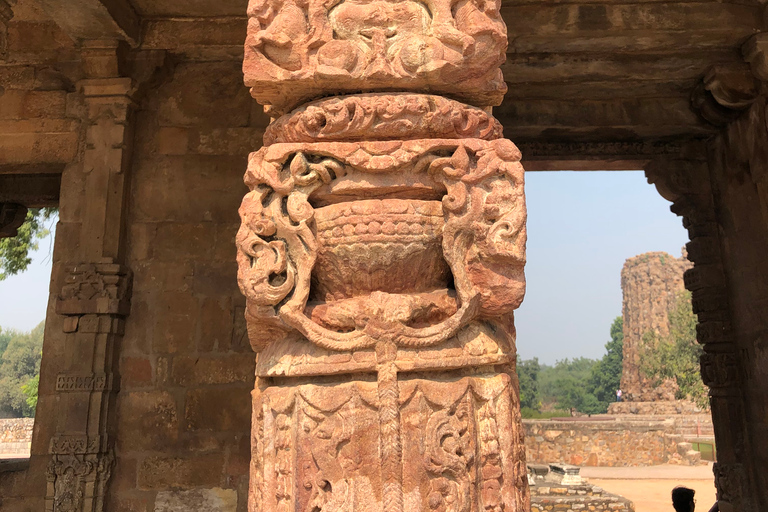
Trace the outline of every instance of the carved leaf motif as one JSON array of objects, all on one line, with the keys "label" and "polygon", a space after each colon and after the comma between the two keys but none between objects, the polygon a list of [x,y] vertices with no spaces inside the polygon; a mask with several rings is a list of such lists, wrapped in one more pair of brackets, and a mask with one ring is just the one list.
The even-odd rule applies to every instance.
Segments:
[{"label": "carved leaf motif", "polygon": [[469,512],[473,503],[472,488],[476,448],[475,439],[473,411],[471,395],[467,393],[455,405],[434,412],[428,420],[425,431],[426,458],[425,462],[427,471],[434,476],[430,483],[432,489],[428,499],[430,508],[438,512]]}]

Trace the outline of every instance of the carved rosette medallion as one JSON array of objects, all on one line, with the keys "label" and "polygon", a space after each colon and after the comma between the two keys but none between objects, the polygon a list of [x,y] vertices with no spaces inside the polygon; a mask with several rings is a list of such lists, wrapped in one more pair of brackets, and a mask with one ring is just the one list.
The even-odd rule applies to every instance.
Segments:
[{"label": "carved rosette medallion", "polygon": [[408,512],[528,511],[529,503],[516,376],[513,312],[523,300],[526,233],[524,175],[519,148],[502,137],[502,128],[485,107],[499,103],[505,88],[498,68],[507,45],[497,3],[471,1],[307,0],[252,1],[244,67],[247,86],[275,118],[265,133],[265,146],[250,155],[245,180],[249,190],[240,207],[242,223],[236,238],[239,286],[247,299],[246,317],[251,345],[257,353],[250,496],[250,512]]}]

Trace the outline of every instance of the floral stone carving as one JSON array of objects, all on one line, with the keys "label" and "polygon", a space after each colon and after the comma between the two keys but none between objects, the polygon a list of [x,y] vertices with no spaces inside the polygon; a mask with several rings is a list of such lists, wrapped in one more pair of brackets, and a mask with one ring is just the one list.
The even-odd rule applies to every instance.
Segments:
[{"label": "floral stone carving", "polygon": [[[282,140],[251,154],[245,180],[250,189],[240,208],[242,223],[237,236],[239,284],[247,299],[246,315],[251,343],[258,353],[250,510],[447,511],[526,510],[528,497],[514,365],[515,339],[512,314],[524,297],[525,223],[524,172],[516,145],[500,137],[496,121],[484,111],[432,96],[373,94],[321,100],[274,122],[270,140]],[[441,120],[432,124],[415,114],[422,108]],[[322,387],[291,379],[323,376]],[[442,117],[441,108],[455,104],[454,119]],[[382,133],[383,140],[362,140],[370,132]],[[416,381],[407,376],[413,371],[423,372]],[[442,371],[434,382],[423,376]],[[375,382],[360,376],[376,375]]]},{"label": "floral stone carving", "polygon": [[506,34],[498,3],[475,0],[251,0],[244,66],[245,80],[255,98],[276,118],[265,132],[265,146],[250,155],[244,183],[250,188],[240,207],[241,226],[236,238],[239,287],[247,299],[246,318],[251,345],[256,352],[249,512],[522,512],[530,509],[515,364],[516,353],[513,312],[523,300],[526,233],[524,173],[518,148],[502,136],[502,127],[484,107],[499,104],[506,89],[499,68],[506,50]]},{"label": "floral stone carving", "polygon": [[406,90],[448,95],[477,106],[499,105],[507,88],[499,67],[504,62],[507,45],[506,27],[499,12],[500,1],[466,0],[251,0],[248,9],[249,22],[244,61],[245,82],[258,102],[270,106],[270,111],[279,114],[328,91],[353,93],[357,91]]}]

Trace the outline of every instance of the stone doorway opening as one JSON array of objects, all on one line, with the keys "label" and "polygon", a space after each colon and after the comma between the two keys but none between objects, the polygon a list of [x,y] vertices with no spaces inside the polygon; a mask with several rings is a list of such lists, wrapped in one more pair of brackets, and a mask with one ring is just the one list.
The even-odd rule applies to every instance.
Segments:
[{"label": "stone doorway opening", "polygon": [[19,214],[24,216],[23,223],[7,233],[0,246],[0,301],[3,305],[0,315],[0,467],[7,468],[24,466],[30,456],[35,414],[37,406],[45,322],[49,311],[49,292],[53,263],[53,253],[59,209],[52,207],[23,209]]},{"label": "stone doorway opening", "polygon": [[[516,315],[518,353],[523,361],[537,356],[542,363],[553,367],[558,360],[579,358],[602,359],[612,321],[622,314],[622,269],[628,259],[651,252],[665,253],[670,259],[679,258],[689,238],[679,219],[669,211],[669,204],[648,182],[642,171],[580,171],[526,172],[529,236],[527,273],[528,289],[526,299]],[[639,413],[624,415],[598,415],[546,420],[525,420],[528,463],[571,462],[582,466],[582,475],[589,480],[595,479],[606,491],[623,495],[636,502],[636,510],[654,510],[655,502],[650,498],[668,494],[675,485],[688,483],[699,490],[700,503],[713,503],[715,494],[711,463],[693,467],[686,466],[684,454],[678,453],[678,445],[685,450],[687,442],[699,438],[696,419],[712,440],[711,418],[708,411],[691,416],[692,421]],[[641,491],[640,479],[644,472],[664,469],[668,472],[653,479],[654,489]],[[656,450],[654,461],[640,459]],[[651,428],[641,434],[640,422]],[[677,279],[682,289],[682,269]],[[538,460],[549,456],[559,460]]]}]

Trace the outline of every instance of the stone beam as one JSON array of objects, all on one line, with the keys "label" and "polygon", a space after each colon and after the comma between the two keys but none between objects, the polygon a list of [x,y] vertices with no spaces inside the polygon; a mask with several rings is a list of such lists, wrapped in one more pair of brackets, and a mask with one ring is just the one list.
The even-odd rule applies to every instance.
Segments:
[{"label": "stone beam", "polygon": [[102,39],[114,39],[126,41],[133,46],[138,45],[140,38],[140,19],[128,0],[37,0],[49,16],[71,37],[76,41]]},{"label": "stone beam", "polygon": [[0,174],[0,203],[12,203],[21,204],[29,208],[58,206],[61,180],[61,174],[29,174],[25,175],[13,174]]}]

